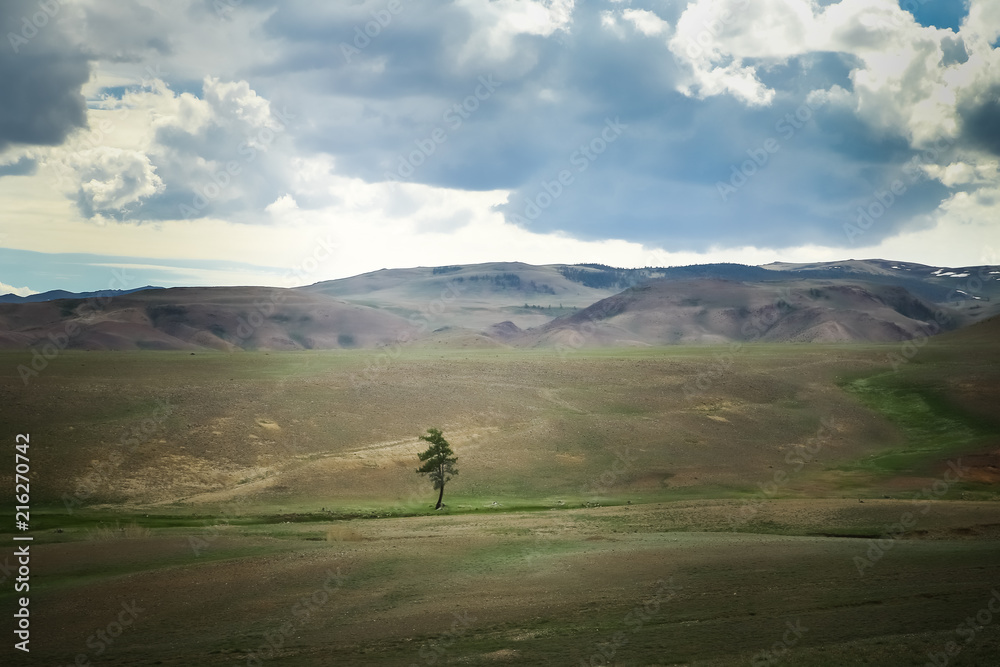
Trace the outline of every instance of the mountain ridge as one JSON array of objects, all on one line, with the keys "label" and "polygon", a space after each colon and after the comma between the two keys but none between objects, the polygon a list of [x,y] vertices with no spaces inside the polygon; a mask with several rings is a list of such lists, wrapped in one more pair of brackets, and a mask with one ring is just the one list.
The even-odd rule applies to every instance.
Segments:
[{"label": "mountain ridge", "polygon": [[166,349],[193,350],[377,348],[402,344],[441,346],[531,346],[578,345],[653,345],[744,341],[801,342],[896,341],[927,334],[928,329],[953,330],[1000,313],[1000,268],[990,266],[955,269],[884,260],[846,260],[842,262],[753,266],[730,263],[625,269],[598,264],[539,265],[511,262],[389,269],[293,288],[249,287],[199,287],[131,290],[94,301],[80,297],[0,304],[0,348],[26,348],[66,340],[65,346],[83,349]]}]

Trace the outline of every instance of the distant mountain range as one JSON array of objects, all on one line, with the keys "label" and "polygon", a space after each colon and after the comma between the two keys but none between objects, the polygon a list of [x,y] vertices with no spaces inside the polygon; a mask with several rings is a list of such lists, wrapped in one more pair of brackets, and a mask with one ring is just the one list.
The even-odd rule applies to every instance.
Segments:
[{"label": "distant mountain range", "polygon": [[61,299],[74,299],[100,297],[109,297],[118,296],[140,291],[159,289],[163,287],[146,286],[127,290],[104,290],[80,293],[75,293],[62,290],[54,290],[22,297],[11,293],[0,295],[0,303],[30,303],[50,301]]},{"label": "distant mountain range", "polygon": [[375,348],[400,344],[457,347],[508,346],[712,344],[736,341],[804,342],[894,341],[962,327],[1000,314],[1000,267],[936,267],[874,259],[811,264],[776,263],[763,266],[713,264],[664,268],[620,269],[597,264],[536,266],[520,263],[496,263],[384,270],[292,289],[250,287],[149,288],[76,294],[54,292],[26,297],[0,297],[0,348],[27,348],[50,344],[79,349],[287,349]]}]

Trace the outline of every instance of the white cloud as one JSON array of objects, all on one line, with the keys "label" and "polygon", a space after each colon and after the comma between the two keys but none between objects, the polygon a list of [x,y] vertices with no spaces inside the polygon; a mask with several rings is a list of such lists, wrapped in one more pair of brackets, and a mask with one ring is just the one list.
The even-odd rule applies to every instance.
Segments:
[{"label": "white cloud", "polygon": [[740,44],[746,40],[741,30],[747,30],[747,19],[740,13],[747,9],[745,0],[700,0],[689,4],[677,22],[676,29],[669,42],[669,47],[678,63],[686,65],[690,72],[690,79],[679,82],[678,89],[685,95],[701,98],[729,93],[749,106],[769,105],[775,94],[757,79],[755,70],[743,63],[743,54],[738,53]]},{"label": "white cloud", "polygon": [[[145,80],[143,88],[127,90],[120,98],[95,99],[88,111],[89,128],[76,133],[64,144],[57,147],[36,149],[48,174],[55,172],[60,189],[78,201],[84,213],[99,222],[105,218],[170,219],[189,214],[198,218],[232,202],[244,205],[249,215],[260,214],[268,202],[278,195],[291,175],[285,163],[290,159],[284,114],[255,92],[246,81],[222,81],[214,77],[205,77],[201,97],[187,92],[176,94],[160,79]],[[149,199],[170,189],[178,201],[168,210],[145,210]]]},{"label": "white cloud", "polygon": [[862,237],[852,255],[858,258],[861,254],[891,259],[903,258],[908,261],[940,266],[973,266],[986,264],[995,265],[1000,263],[1000,227],[996,223],[997,204],[1000,200],[1000,188],[993,187],[973,192],[958,192],[942,204],[932,216],[933,224],[928,228],[912,232],[906,232],[886,239],[875,245],[865,246]]},{"label": "white cloud", "polygon": [[[923,166],[926,174],[949,187],[1000,188],[995,156],[960,143],[963,124],[959,109],[980,107],[1000,84],[1000,52],[989,44],[1000,32],[1000,5],[993,1],[975,0],[957,36],[950,30],[922,26],[894,0],[847,0],[821,7],[811,0],[699,0],[688,5],[669,44],[675,58],[689,69],[689,78],[680,82],[679,91],[697,98],[729,94],[751,107],[769,105],[777,92],[762,84],[756,68],[746,62],[782,63],[795,56],[832,51],[848,54],[859,63],[850,73],[851,92],[838,89],[819,94],[835,100],[879,134],[904,136],[914,150],[934,149],[934,159]],[[940,206],[938,226],[919,235],[937,249],[960,246],[952,236],[947,242],[935,236],[941,228],[956,233],[985,233],[984,221],[996,218],[997,197],[960,192]],[[916,247],[888,238],[884,251],[898,246],[914,253]],[[965,48],[967,59],[947,56]]]},{"label": "white cloud", "polygon": [[280,197],[266,207],[265,210],[269,215],[280,217],[290,212],[298,209],[298,204],[291,195],[285,194]]},{"label": "white cloud", "polygon": [[[424,266],[509,260],[540,264],[598,262],[619,266],[678,265],[726,261],[761,265],[775,260],[809,262],[874,256],[933,264],[958,266],[982,263],[984,248],[1000,248],[1000,226],[995,225],[995,207],[987,197],[1000,198],[1000,191],[955,195],[927,230],[903,233],[874,245],[865,245],[863,236],[852,249],[807,245],[780,249],[750,246],[714,247],[704,252],[675,251],[612,238],[594,241],[579,240],[562,233],[535,233],[508,223],[493,208],[507,199],[507,191],[474,192],[413,184],[367,183],[359,179],[331,173],[332,163],[327,156],[295,163],[306,176],[295,184],[295,192],[304,196],[325,196],[337,202],[321,209],[300,209],[295,203],[296,193],[283,194],[267,208],[273,224],[252,226],[211,218],[171,221],[156,225],[122,224],[104,227],[82,226],[76,221],[59,218],[40,220],[30,234],[11,234],[10,247],[22,247],[32,239],[45,238],[46,252],[76,252],[149,257],[147,264],[169,268],[171,258],[197,259],[257,265],[271,269],[228,268],[215,270],[181,267],[171,268],[178,280],[188,283],[220,285],[253,284],[288,286],[353,275],[386,267]],[[335,249],[319,263],[310,262],[320,249]]]},{"label": "white cloud", "polygon": [[937,180],[948,187],[967,186],[979,186],[1000,183],[1000,163],[994,159],[977,159],[977,156],[967,156],[966,161],[957,161],[946,166],[934,165],[926,165],[924,169],[928,176]]},{"label": "white cloud", "polygon": [[604,10],[599,14],[602,27],[614,33],[619,37],[624,37],[624,32],[621,28],[613,12],[609,10]]},{"label": "white cloud", "polygon": [[960,32],[966,40],[974,45],[977,51],[983,51],[1000,36],[1000,4],[993,0],[969,0],[969,11],[962,24]]},{"label": "white cloud", "polygon": [[647,36],[654,36],[664,34],[669,30],[669,23],[663,20],[653,12],[641,9],[633,9],[629,8],[622,12],[622,17],[631,22],[640,33]]},{"label": "white cloud", "polygon": [[248,128],[265,128],[276,129],[281,125],[273,118],[269,101],[257,95],[246,81],[223,82],[213,77],[206,77],[203,84],[203,104],[211,109],[210,118],[220,124],[227,121],[244,124]]},{"label": "white cloud", "polygon": [[27,287],[16,287],[0,281],[0,295],[12,294],[23,297],[40,293]]},{"label": "white cloud", "polygon": [[456,5],[467,11],[474,25],[459,53],[459,58],[463,63],[473,60],[485,63],[508,60],[515,56],[514,39],[521,35],[551,36],[556,31],[569,29],[576,0],[457,0]]},{"label": "white cloud", "polygon": [[[683,71],[678,88],[695,99],[729,94],[751,108],[765,106],[789,92],[766,86],[762,68],[818,52],[849,53],[852,84],[805,93],[841,116],[855,114],[879,134],[903,134],[918,149],[944,137],[954,145],[945,161],[923,165],[928,177],[964,191],[949,198],[919,232],[900,234],[876,246],[845,248],[803,246],[795,248],[717,247],[703,253],[667,251],[609,237],[627,232],[613,221],[589,227],[609,239],[583,242],[562,233],[536,233],[506,224],[491,208],[509,196],[506,191],[469,192],[443,187],[404,185],[395,190],[357,178],[359,156],[411,145],[423,120],[439,121],[439,102],[478,75],[495,71],[506,87],[462,132],[493,131],[489,114],[529,120],[523,133],[510,132],[510,155],[490,146],[491,154],[517,165],[492,182],[517,183],[517,169],[544,162],[546,150],[562,159],[575,138],[534,120],[545,116],[566,124],[617,98],[600,94],[617,88],[598,78],[629,77],[633,72],[603,73],[593,66],[584,81],[568,64],[574,39],[598,46],[574,15],[587,9],[569,0],[458,0],[459,11],[435,16],[431,28],[400,18],[350,67],[343,66],[337,50],[311,51],[310,41],[278,37],[294,6],[281,7],[263,33],[262,23],[270,12],[244,3],[224,19],[203,16],[205,4],[191,1],[117,10],[113,4],[87,0],[80,5],[94,8],[80,38],[99,52],[87,93],[89,126],[63,146],[31,148],[41,164],[37,176],[0,179],[0,204],[13,248],[214,259],[283,268],[295,264],[328,234],[351,252],[323,269],[322,279],[388,266],[515,259],[542,262],[597,261],[628,266],[719,261],[769,262],[779,257],[815,261],[869,253],[906,260],[966,263],[979,253],[979,239],[993,243],[1000,178],[995,157],[954,142],[962,124],[957,109],[981,104],[1000,80],[1000,53],[989,45],[1000,32],[1000,2],[975,0],[959,34],[920,26],[892,0],[844,0],[823,6],[813,0],[699,0],[690,2],[672,26],[650,11],[614,1],[598,16],[617,36],[610,59],[637,45],[645,55],[670,50]],[[233,159],[241,169],[197,221],[177,220],[176,202],[152,224],[87,225],[66,201],[47,191],[55,166],[65,166],[73,180],[64,190],[86,202],[97,220],[166,200],[169,196],[200,191]],[[322,22],[320,18],[349,11],[367,17],[367,6],[299,6],[316,34],[349,35],[356,19]],[[417,37],[440,41],[432,76],[409,60]],[[271,100],[289,101],[303,116],[287,134]],[[179,93],[152,74],[162,65],[172,81],[202,81],[202,91]],[[119,99],[98,99],[101,86],[132,85],[146,77],[146,86]],[[663,151],[711,149],[716,138],[695,137],[688,144],[662,143]],[[457,161],[461,135],[455,134],[434,159]],[[248,281],[248,273],[202,273],[199,281]],[[665,209],[673,224],[711,226],[712,221],[683,219],[680,206]],[[969,55],[965,63],[941,57],[960,40]],[[651,68],[664,88],[673,84],[673,67]],[[634,124],[654,142],[660,126]],[[748,125],[745,118],[734,118],[733,141]],[[835,197],[816,196],[817,215]],[[253,161],[246,162],[240,146],[256,149]],[[635,164],[653,164],[636,148]],[[600,63],[606,54],[597,52],[583,62]],[[400,36],[408,48],[389,49]],[[639,174],[622,169],[623,183]],[[695,124],[672,133],[700,132]],[[490,188],[490,175],[474,185]],[[336,133],[323,122],[337,118]],[[152,10],[156,22],[139,20]]]},{"label": "white cloud", "polygon": [[669,43],[675,58],[689,68],[691,77],[678,88],[684,93],[696,97],[730,94],[751,106],[768,105],[776,94],[758,79],[756,68],[745,64],[749,59],[779,62],[813,52],[844,52],[858,58],[863,64],[851,72],[857,114],[875,127],[889,131],[903,130],[917,146],[957,132],[956,101],[970,89],[978,90],[1000,82],[1000,55],[987,44],[998,32],[989,22],[1000,17],[996,3],[975,2],[960,34],[971,53],[967,62],[942,66],[944,40],[955,37],[950,30],[923,27],[894,0],[845,0],[822,8],[809,0],[697,0],[686,8]]},{"label": "white cloud", "polygon": [[86,210],[95,213],[121,213],[142,200],[163,190],[164,185],[147,156],[138,151],[102,146],[74,153],[69,159],[69,166],[75,170],[80,183],[78,193]]}]

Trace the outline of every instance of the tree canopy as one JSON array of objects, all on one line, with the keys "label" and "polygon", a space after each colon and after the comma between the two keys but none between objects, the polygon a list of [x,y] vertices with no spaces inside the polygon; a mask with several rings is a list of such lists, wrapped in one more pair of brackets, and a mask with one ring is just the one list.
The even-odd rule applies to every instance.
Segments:
[{"label": "tree canopy", "polygon": [[445,484],[459,472],[455,466],[457,459],[440,430],[435,428],[430,428],[426,434],[418,437],[431,444],[428,449],[418,455],[419,459],[424,464],[415,472],[428,475],[433,483],[433,488],[440,490],[439,496],[435,509],[440,509],[443,504],[443,496]]}]

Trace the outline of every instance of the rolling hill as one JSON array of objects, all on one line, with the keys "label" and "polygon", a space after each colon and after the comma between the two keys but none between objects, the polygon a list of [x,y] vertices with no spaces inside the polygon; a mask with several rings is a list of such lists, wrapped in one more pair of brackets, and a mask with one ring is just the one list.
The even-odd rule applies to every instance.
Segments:
[{"label": "rolling hill", "polygon": [[515,262],[384,270],[292,289],[256,287],[159,288],[120,294],[83,295],[24,303],[0,303],[0,348],[25,348],[52,345],[80,349],[172,349],[191,350],[376,348],[400,344],[452,348],[524,347],[562,345],[648,345],[745,341],[798,342],[895,341],[957,328],[1000,313],[999,267],[941,268],[882,260],[847,261],[823,264],[772,264],[765,267],[725,264],[662,268],[620,269],[597,264],[536,266]]},{"label": "rolling hill", "polygon": [[24,347],[51,344],[74,349],[103,349],[120,350],[141,349],[178,350],[293,349],[371,347],[387,344],[415,329],[402,317],[386,311],[344,302],[323,295],[278,288],[247,287],[157,289],[103,300],[68,299],[41,303],[0,304],[0,347]]},{"label": "rolling hill", "polygon": [[599,269],[558,265],[536,266],[512,261],[474,265],[385,269],[348,278],[323,282],[297,289],[307,293],[320,294],[397,313],[406,317],[422,318],[432,324],[433,328],[458,327],[480,330],[502,321],[511,321],[523,328],[542,325],[558,315],[589,305],[657,274],[652,273],[607,276],[607,272]]},{"label": "rolling hill", "polygon": [[900,286],[927,300],[948,305],[971,321],[987,318],[1000,313],[1000,266],[985,265],[955,268],[927,266],[921,264],[878,259],[860,260],[851,260],[837,262],[794,264],[776,262],[761,267],[781,275],[817,279],[861,279],[870,282]]},{"label": "rolling hill", "polygon": [[10,293],[0,296],[0,303],[30,303],[51,301],[61,299],[80,299],[102,297],[110,297],[124,295],[140,291],[158,289],[163,288],[154,286],[146,286],[144,287],[122,290],[109,289],[82,293],[75,293],[64,290],[52,290],[45,292],[23,296]]},{"label": "rolling hill", "polygon": [[[964,318],[956,311],[915,297],[903,288],[862,282],[838,281],[787,281],[755,284],[720,280],[694,280],[690,281],[657,281],[635,287],[601,301],[573,315],[555,320],[534,331],[524,333],[538,342],[555,341],[559,344],[644,345],[745,342],[846,342],[863,341],[876,342],[904,340],[959,327]],[[940,322],[937,327],[926,323]]]}]

